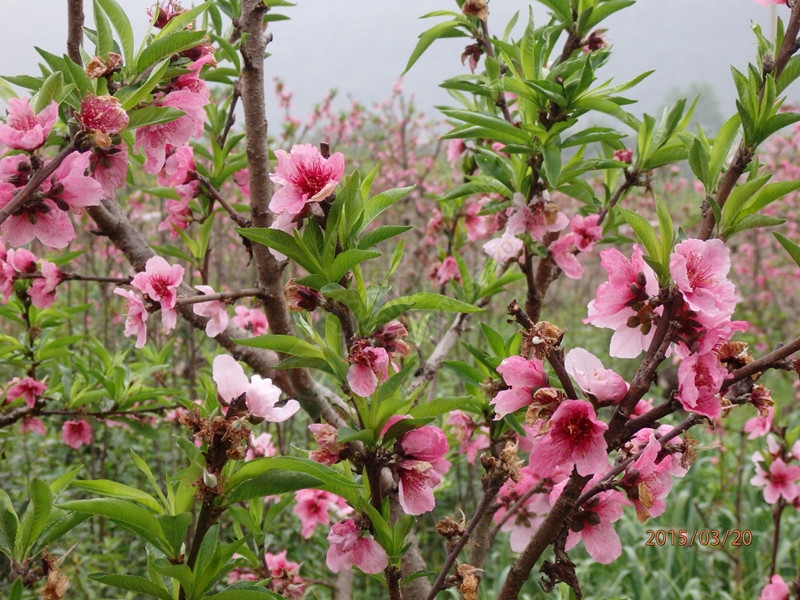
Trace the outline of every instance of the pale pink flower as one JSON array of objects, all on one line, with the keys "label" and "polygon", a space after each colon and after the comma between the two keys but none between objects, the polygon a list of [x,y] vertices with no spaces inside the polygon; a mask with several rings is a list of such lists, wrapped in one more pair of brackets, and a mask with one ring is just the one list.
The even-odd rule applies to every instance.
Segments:
[{"label": "pale pink flower", "polygon": [[36,417],[26,416],[21,421],[19,431],[21,434],[30,433],[35,433],[41,435],[46,435],[46,429],[43,422]]},{"label": "pale pink flower", "polygon": [[153,106],[174,107],[186,113],[171,122],[143,126],[136,129],[134,151],[144,148],[145,156],[144,171],[150,174],[157,174],[165,164],[167,145],[178,147],[185,145],[191,137],[198,137],[202,134],[205,117],[204,106],[209,102],[207,98],[188,89],[181,89],[170,92],[154,102]]},{"label": "pale pink flower", "polygon": [[234,401],[244,394],[246,406],[253,415],[271,422],[283,422],[292,416],[299,410],[300,406],[296,400],[288,400],[283,407],[276,407],[282,391],[268,378],[263,379],[258,375],[253,375],[249,381],[242,367],[230,355],[219,355],[214,358],[212,372],[223,406],[227,407]]},{"label": "pale pink flower", "polygon": [[0,121],[0,143],[14,149],[32,151],[42,146],[53,127],[58,114],[58,105],[54,100],[37,115],[34,115],[28,99],[8,98],[8,116],[5,124]]},{"label": "pale pink flower", "polygon": [[611,369],[605,369],[598,358],[583,348],[574,348],[567,353],[565,360],[565,367],[569,375],[573,377],[583,391],[601,402],[617,402],[623,399],[627,393],[628,385],[623,378]]},{"label": "pale pink flower", "polygon": [[542,361],[534,357],[529,360],[517,355],[505,358],[497,368],[505,383],[512,388],[500,391],[489,404],[494,405],[495,420],[501,419],[506,415],[511,413],[532,403],[532,392],[548,384],[548,379],[545,373]]},{"label": "pale pink flower", "polygon": [[472,417],[460,410],[453,410],[444,423],[453,426],[453,433],[456,439],[460,444],[459,454],[465,456],[468,463],[473,464],[477,457],[478,452],[489,447],[489,437],[486,435],[487,431],[485,427],[479,428],[472,418]]},{"label": "pale pink flower", "polygon": [[[201,302],[193,304],[193,312],[198,315],[209,319],[204,330],[208,336],[213,338],[223,332],[228,327],[229,319],[226,302],[218,300],[206,302]],[[211,286],[203,285],[194,286],[205,295],[213,295],[215,292]]]},{"label": "pale pink flower", "polygon": [[62,427],[62,441],[66,444],[75,449],[80,447],[85,444],[87,445],[92,443],[92,432],[88,423],[84,420],[71,420],[64,423]]},{"label": "pale pink flower", "polygon": [[524,242],[513,234],[506,230],[501,237],[493,239],[483,244],[482,248],[489,257],[501,263],[517,259],[522,252],[524,247]]},{"label": "pale pink flower", "polygon": [[11,385],[6,392],[7,402],[19,398],[23,398],[26,404],[29,408],[33,408],[36,402],[36,398],[42,396],[47,388],[47,385],[30,377],[26,377],[21,380],[16,378],[11,381]]},{"label": "pale pink flower", "polygon": [[755,463],[756,475],[750,480],[750,484],[757,487],[764,486],[763,492],[764,500],[770,504],[774,504],[782,496],[789,504],[797,498],[799,491],[797,481],[800,477],[800,467],[793,465],[789,466],[780,458],[775,458],[770,465],[768,471],[764,470],[758,462]]},{"label": "pale pink flower", "polygon": [[[179,200],[171,199],[167,199],[164,206],[167,213],[166,217],[158,226],[158,231],[169,231],[170,239],[175,239],[179,237],[178,231],[183,231],[187,229],[192,220],[193,216],[189,203],[192,197],[183,197]],[[199,182],[194,181],[189,184],[177,186],[175,189],[181,195],[184,190],[178,188],[193,187],[195,192]]]},{"label": "pale pink flower", "polygon": [[341,453],[348,448],[346,445],[338,442],[338,432],[336,428],[331,425],[323,423],[309,424],[308,428],[312,433],[319,448],[309,451],[309,459],[325,465],[330,466],[342,460]]},{"label": "pale pink flower", "polygon": [[354,566],[369,574],[376,574],[382,572],[388,565],[388,557],[384,549],[370,536],[366,535],[353,519],[347,519],[333,525],[328,536],[330,546],[327,553],[326,562],[329,569],[334,572],[339,572]]},{"label": "pale pink flower", "polygon": [[126,299],[126,326],[124,332],[125,337],[133,336],[137,336],[135,347],[140,348],[145,345],[147,338],[147,327],[146,323],[149,314],[140,295],[131,290],[125,290],[121,288],[115,288],[114,293]]},{"label": "pale pink flower", "polygon": [[569,221],[565,214],[557,209],[554,204],[544,197],[540,197],[530,204],[526,202],[525,197],[519,193],[515,193],[513,197],[513,211],[508,220],[507,231],[515,236],[527,232],[534,241],[542,241],[546,233],[560,231],[568,225]]},{"label": "pale pink flower", "polygon": [[[776,574],[771,577],[770,583],[765,586],[762,590],[758,600],[789,600],[790,594],[790,589],[780,575]],[[771,2],[769,0],[757,0],[760,4],[765,5]],[[772,3],[780,4],[785,3],[781,0],[772,0]]]},{"label": "pale pink flower", "polygon": [[676,246],[670,258],[670,273],[688,306],[697,313],[697,320],[703,325],[710,328],[729,318],[733,312],[737,301],[734,284],[727,279],[731,264],[729,250],[721,240],[713,239],[705,241],[697,239],[687,239]]},{"label": "pale pink flower", "polygon": [[59,270],[55,264],[43,259],[40,262],[40,269],[42,277],[35,279],[29,288],[28,293],[34,306],[41,309],[51,307],[54,301],[56,289],[61,280],[61,275]]},{"label": "pale pink flower", "polygon": [[[588,316],[582,322],[592,324],[597,327],[614,329],[614,333],[611,340],[610,355],[619,358],[634,358],[647,348],[655,332],[648,319],[653,312],[647,303],[648,297],[658,294],[658,283],[654,271],[645,263],[641,249],[634,244],[632,257],[629,261],[617,250],[612,248],[601,252],[601,265],[609,275],[609,281],[598,286],[595,299],[588,304]],[[629,321],[633,317],[637,317],[639,325],[630,328]]]},{"label": "pale pink flower", "polygon": [[25,248],[19,248],[17,249],[10,249],[7,253],[5,259],[10,266],[14,268],[16,272],[26,274],[34,274],[37,270],[37,258],[31,251]]},{"label": "pale pink flower", "polygon": [[447,143],[446,157],[451,166],[454,167],[456,163],[465,150],[466,147],[463,139],[452,139]]},{"label": "pale pink flower", "polygon": [[318,149],[310,144],[301,144],[293,147],[289,153],[280,149],[275,151],[278,162],[275,172],[270,175],[271,180],[282,187],[274,193],[268,208],[274,213],[288,213],[292,215],[298,215],[308,203],[319,202],[332,195],[344,173],[344,156],[340,153],[336,153],[327,158],[323,158]]},{"label": "pale pink flower", "polygon": [[765,435],[771,430],[774,416],[774,406],[768,406],[766,410],[766,415],[763,416],[760,414],[748,420],[744,426],[744,432],[748,433],[748,439],[752,440]]},{"label": "pale pink flower", "polygon": [[276,455],[277,450],[272,442],[272,436],[270,433],[264,432],[256,437],[251,433],[250,444],[246,452],[245,459],[247,461],[253,460],[260,457],[272,457]]},{"label": "pale pink flower", "polygon": [[522,552],[550,510],[547,491],[543,489],[541,493],[533,493],[521,505],[517,505],[515,510],[510,518],[506,519],[508,509],[523,497],[529,491],[541,482],[540,478],[532,473],[527,469],[523,469],[521,479],[516,483],[510,478],[502,487],[498,497],[502,505],[495,514],[493,518],[495,522],[503,522],[501,530],[510,534],[509,542],[511,550],[515,552]]},{"label": "pale pink flower", "polygon": [[383,348],[370,346],[366,340],[360,340],[354,344],[350,351],[350,365],[347,375],[347,382],[352,392],[363,397],[369,397],[375,390],[379,382],[385,382],[388,378],[389,357],[387,351]]},{"label": "pale pink flower", "polygon": [[581,400],[565,400],[557,408],[550,419],[548,432],[541,438],[535,451],[531,453],[530,463],[541,476],[547,476],[549,471],[562,465],[574,465],[579,474],[588,475],[602,472],[608,468],[607,444],[604,438],[604,432],[609,428],[605,423],[597,419],[594,409],[589,402]]},{"label": "pale pink flower", "polygon": [[678,381],[679,385],[677,398],[685,410],[706,416],[712,419],[717,418],[721,413],[721,405],[716,396],[720,389],[723,381],[728,374],[727,369],[722,365],[714,352],[707,352],[702,354],[696,353],[690,355],[682,360],[678,368]]}]

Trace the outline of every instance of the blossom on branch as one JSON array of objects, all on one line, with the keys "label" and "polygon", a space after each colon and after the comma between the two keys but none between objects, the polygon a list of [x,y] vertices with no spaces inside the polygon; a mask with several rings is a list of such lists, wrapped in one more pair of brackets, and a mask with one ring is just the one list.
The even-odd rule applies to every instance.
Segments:
[{"label": "blossom on branch", "polygon": [[325,159],[312,144],[302,144],[293,146],[290,152],[279,149],[275,151],[278,162],[275,172],[270,175],[271,180],[282,187],[274,193],[268,208],[274,213],[287,213],[293,216],[301,213],[307,204],[322,201],[334,192],[344,172],[344,156],[338,152]]},{"label": "blossom on branch", "polygon": [[354,519],[347,519],[333,525],[327,539],[330,544],[326,558],[326,562],[329,569],[334,572],[339,572],[354,566],[369,574],[378,574],[388,566],[388,557],[385,551],[372,536],[367,535],[365,531],[359,527]]},{"label": "blossom on branch", "polygon": [[29,408],[34,408],[37,398],[41,396],[47,388],[46,384],[36,380],[31,377],[26,377],[21,380],[15,377],[10,383],[11,385],[6,392],[6,398],[8,402],[22,397]]},{"label": "blossom on branch", "polygon": [[54,125],[58,114],[58,105],[54,100],[38,114],[35,116],[27,98],[8,98],[8,116],[5,123],[0,122],[0,143],[13,149],[31,151],[43,146],[47,137]]},{"label": "blossom on branch", "polygon": [[[229,318],[227,310],[227,304],[223,301],[217,299],[212,301],[195,303],[192,307],[194,313],[200,316],[207,317],[208,321],[205,328],[206,335],[213,338],[223,332],[227,327],[229,322]],[[203,285],[194,286],[205,295],[212,295],[216,293],[211,286]]]},{"label": "blossom on branch", "polygon": [[611,369],[605,369],[599,359],[594,355],[582,348],[574,348],[567,353],[564,364],[568,374],[574,378],[583,392],[601,402],[618,402],[624,398],[627,393],[628,385],[623,378]]},{"label": "blossom on branch", "polygon": [[92,443],[92,433],[91,428],[85,420],[73,420],[66,421],[62,427],[62,441],[66,444],[75,449],[80,447],[85,444],[87,445]]},{"label": "blossom on branch", "polygon": [[526,359],[521,356],[512,356],[503,360],[497,369],[510,389],[500,391],[489,404],[494,405],[495,420],[501,419],[505,416],[533,403],[532,393],[537,389],[548,385],[548,378],[544,371],[543,362],[537,358]]}]

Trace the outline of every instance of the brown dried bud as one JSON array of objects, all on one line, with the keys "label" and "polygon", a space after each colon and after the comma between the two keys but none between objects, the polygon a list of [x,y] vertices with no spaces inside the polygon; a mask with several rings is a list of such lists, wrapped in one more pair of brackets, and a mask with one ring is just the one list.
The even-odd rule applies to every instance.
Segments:
[{"label": "brown dried bud", "polygon": [[465,529],[465,523],[463,518],[461,522],[456,522],[455,520],[448,516],[437,523],[436,528],[436,533],[441,536],[449,540],[463,536]]},{"label": "brown dried bud", "polygon": [[529,358],[533,356],[542,360],[546,358],[550,353],[557,349],[566,331],[565,329],[560,329],[551,323],[544,321],[537,323],[529,330],[522,334],[523,338],[521,351],[523,356]]},{"label": "brown dried bud", "polygon": [[748,344],[740,341],[728,341],[720,346],[716,353],[720,363],[730,371],[732,371],[745,366],[754,360],[752,356],[748,354]]},{"label": "brown dried bud", "polygon": [[318,291],[306,286],[296,283],[296,279],[292,278],[286,284],[284,288],[284,296],[289,310],[293,312],[310,311],[314,310],[320,305],[323,300],[322,296]]},{"label": "brown dried bud", "polygon": [[517,444],[510,441],[507,441],[505,446],[500,455],[500,468],[504,473],[504,475],[512,480],[516,483],[521,479],[521,468],[523,464],[517,453]]},{"label": "brown dried bud", "polygon": [[463,13],[468,16],[474,16],[483,21],[487,21],[489,14],[487,0],[466,0],[462,6]]}]

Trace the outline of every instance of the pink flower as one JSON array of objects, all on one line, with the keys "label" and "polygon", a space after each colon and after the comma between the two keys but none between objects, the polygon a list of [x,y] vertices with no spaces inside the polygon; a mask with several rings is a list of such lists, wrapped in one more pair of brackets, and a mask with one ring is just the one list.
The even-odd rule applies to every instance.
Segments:
[{"label": "pink flower", "polygon": [[489,229],[486,217],[479,214],[484,204],[488,201],[488,197],[477,201],[467,201],[465,210],[464,223],[467,233],[467,238],[471,243],[487,235]]},{"label": "pink flower", "polygon": [[61,280],[61,274],[55,264],[45,260],[40,260],[40,269],[42,277],[35,279],[28,290],[28,295],[30,296],[32,304],[36,307],[42,309],[50,307],[54,302],[56,289]]},{"label": "pink flower", "polygon": [[685,410],[707,416],[712,419],[717,418],[721,413],[721,405],[716,396],[720,389],[723,381],[728,373],[727,369],[722,365],[714,352],[694,353],[683,359],[678,368],[678,381],[679,385],[677,398]]},{"label": "pink flower", "polygon": [[76,119],[86,131],[92,132],[95,144],[105,149],[111,148],[112,143],[110,135],[119,133],[127,127],[129,118],[118,99],[110,95],[98,96],[89,94],[82,100],[80,110],[74,114]]},{"label": "pink flower", "polygon": [[623,513],[623,505],[627,502],[622,494],[613,490],[601,492],[582,506],[576,515],[572,519],[566,545],[567,551],[582,541],[591,558],[602,564],[609,564],[619,557],[622,552],[621,542],[612,524],[621,518]]},{"label": "pink flower", "polygon": [[557,408],[550,419],[548,432],[539,440],[538,447],[531,454],[530,462],[540,476],[547,476],[549,471],[562,465],[574,465],[579,474],[588,475],[602,472],[608,467],[607,446],[603,434],[609,427],[597,418],[591,403],[581,400],[565,400]]},{"label": "pink flower", "polygon": [[483,244],[482,248],[489,257],[501,263],[517,259],[521,253],[524,247],[524,242],[513,234],[506,230],[500,238],[495,238]]},{"label": "pink flower", "polygon": [[146,159],[144,165],[145,172],[152,174],[158,173],[165,164],[167,144],[178,148],[187,143],[193,136],[198,137],[202,134],[205,117],[204,107],[208,102],[208,98],[187,89],[178,89],[167,94],[162,98],[155,101],[152,105],[176,108],[186,113],[173,121],[136,128],[134,151],[138,151],[143,146]]},{"label": "pink flower", "polygon": [[489,404],[494,405],[495,420],[501,419],[505,416],[532,403],[532,392],[548,384],[548,379],[544,371],[542,360],[535,358],[528,360],[520,356],[512,356],[503,360],[497,369],[505,382],[511,389],[500,391]]},{"label": "pink flower", "polygon": [[184,268],[180,265],[170,265],[161,256],[153,256],[145,263],[145,271],[137,273],[132,280],[131,285],[145,294],[152,300],[160,304],[162,312],[162,323],[167,330],[175,328],[177,318],[177,313],[175,309],[177,298],[177,288],[181,283],[184,273]]},{"label": "pink flower", "polygon": [[232,320],[236,325],[244,329],[248,329],[252,331],[253,335],[261,335],[267,332],[269,325],[266,316],[263,311],[257,308],[250,309],[240,305],[235,307],[235,315]]},{"label": "pink flower", "polygon": [[760,414],[748,420],[744,426],[744,432],[748,433],[748,439],[752,440],[765,435],[771,430],[774,416],[774,407],[769,405],[766,409],[766,415],[763,416]]},{"label": "pink flower", "polygon": [[553,259],[566,276],[572,279],[580,279],[583,274],[583,267],[576,257],[577,250],[575,245],[576,237],[572,234],[567,234],[551,244],[548,249]]},{"label": "pink flower", "polygon": [[46,429],[43,422],[38,418],[30,416],[26,416],[21,420],[19,431],[21,434],[30,433],[35,433],[41,435],[46,435]]},{"label": "pink flower", "polygon": [[188,144],[175,149],[166,159],[164,167],[159,173],[158,178],[159,185],[173,187],[186,183],[190,177],[195,168],[195,164],[193,156],[193,148]]},{"label": "pink flower", "polygon": [[633,156],[633,151],[629,148],[625,148],[620,150],[616,150],[613,154],[614,159],[624,163],[631,164]]},{"label": "pink flower", "polygon": [[17,377],[9,383],[13,384],[8,389],[6,393],[7,402],[19,398],[23,398],[26,404],[29,408],[33,408],[36,402],[36,398],[41,396],[47,388],[46,384],[38,381],[30,377],[26,377],[20,381]]},{"label": "pink flower", "polygon": [[263,432],[255,438],[251,432],[250,446],[247,451],[244,460],[249,461],[259,457],[272,457],[278,452],[272,442],[272,435],[266,432]]},{"label": "pink flower", "polygon": [[[550,510],[548,495],[549,488],[542,487],[542,492],[530,494],[526,500],[520,505],[516,504],[537,485],[543,484],[542,480],[528,469],[524,467],[520,480],[516,483],[510,479],[503,485],[498,496],[501,506],[492,518],[496,522],[503,522],[501,530],[510,533],[510,549],[515,552],[522,552]],[[506,518],[509,508],[515,505],[515,510],[510,518]]]},{"label": "pink flower", "polygon": [[628,385],[623,378],[611,369],[605,369],[598,358],[582,348],[575,348],[569,351],[565,359],[565,367],[569,375],[573,377],[583,391],[601,402],[617,402],[623,399],[627,393]]},{"label": "pink flower", "polygon": [[0,143],[14,149],[31,151],[41,147],[45,142],[48,135],[52,129],[58,114],[58,105],[54,100],[37,115],[34,115],[27,99],[9,98],[8,103],[8,116],[5,124],[0,121]]},{"label": "pink flower", "polygon": [[775,458],[769,466],[769,471],[765,471],[757,461],[756,466],[756,475],[749,481],[752,486],[764,486],[763,495],[766,502],[773,505],[782,496],[789,504],[797,498],[799,491],[797,481],[800,477],[800,467],[793,465],[789,466],[780,458]]},{"label": "pink flower", "polygon": [[[780,575],[774,574],[769,582],[762,590],[758,600],[789,600],[790,594],[790,590],[788,586],[784,581]],[[765,5],[769,3],[769,0],[757,0],[760,4]],[[783,3],[780,0],[776,1],[773,0],[773,3]]]},{"label": "pink flower", "polygon": [[[158,225],[158,231],[169,231],[170,239],[174,239],[179,237],[178,231],[182,231],[187,229],[192,220],[192,211],[189,205],[191,197],[183,197],[179,200],[169,199],[165,200],[165,208],[168,216]],[[199,182],[194,181],[187,184],[178,186],[175,188],[180,196],[188,188],[192,188],[196,191]]]},{"label": "pink flower", "polygon": [[461,276],[456,259],[452,256],[447,256],[439,266],[434,269],[433,277],[438,285],[445,285],[448,281],[452,279],[460,283],[461,281]]},{"label": "pink flower", "polygon": [[436,426],[425,426],[407,432],[401,436],[398,443],[403,457],[396,466],[399,483],[399,501],[405,513],[411,515],[419,515],[432,510],[436,506],[433,490],[441,481],[441,477],[450,469],[450,463],[444,458],[449,450],[449,444],[443,431]]},{"label": "pink flower", "polygon": [[593,214],[586,217],[576,214],[570,222],[571,233],[574,237],[575,246],[581,252],[591,252],[596,241],[602,237],[602,226],[598,225],[599,219],[599,214]]},{"label": "pink flower", "polygon": [[338,432],[336,428],[331,425],[322,423],[309,424],[308,428],[312,433],[319,448],[309,451],[309,459],[325,465],[330,466],[342,460],[341,453],[348,448],[346,445],[338,442]]},{"label": "pink flower", "polygon": [[376,542],[372,536],[368,536],[361,530],[353,519],[348,519],[334,524],[328,536],[330,546],[327,553],[326,562],[329,569],[335,573],[354,566],[369,574],[378,574],[388,566],[388,557],[384,549]]},{"label": "pink flower", "polygon": [[715,239],[705,241],[697,239],[687,239],[676,246],[670,258],[670,273],[689,307],[697,313],[697,320],[703,325],[710,328],[729,318],[733,312],[737,301],[734,284],[727,279],[731,264],[729,250],[721,240]]},{"label": "pink flower", "polygon": [[319,489],[303,489],[295,493],[295,504],[293,511],[300,519],[302,524],[301,535],[304,539],[310,539],[317,525],[327,525],[331,522],[330,511],[345,512],[350,510],[343,498]]},{"label": "pink flower", "polygon": [[147,327],[146,322],[149,314],[140,295],[131,290],[125,290],[121,288],[115,288],[114,293],[126,299],[126,326],[124,332],[125,337],[133,336],[137,336],[135,347],[140,348],[145,345],[147,337]]},{"label": "pink flower", "polygon": [[80,447],[85,444],[91,444],[92,440],[92,433],[89,424],[84,420],[74,420],[65,422],[62,428],[62,441],[66,444],[75,449]]},{"label": "pink flower", "polygon": [[90,158],[91,175],[101,185],[103,193],[106,198],[113,198],[115,191],[125,183],[128,170],[128,145],[124,143],[106,150],[98,147],[93,148]]},{"label": "pink flower", "polygon": [[787,0],[756,0],[757,3],[763,6],[766,6],[772,4],[786,5],[787,4]]},{"label": "pink flower", "polygon": [[459,410],[453,410],[445,421],[445,423],[454,427],[453,434],[460,445],[459,454],[465,456],[468,463],[473,464],[477,457],[478,452],[489,447],[489,439],[487,435],[485,426],[479,429],[478,426],[469,415]]},{"label": "pink flower", "polygon": [[268,378],[263,379],[257,375],[253,375],[249,382],[242,367],[230,355],[219,355],[214,359],[212,372],[214,381],[217,385],[222,404],[226,407],[243,395],[245,396],[245,403],[251,414],[271,422],[282,422],[294,415],[301,408],[296,400],[288,400],[283,407],[276,407],[282,391]]},{"label": "pink flower", "polygon": [[[653,313],[647,302],[648,298],[658,293],[658,283],[654,271],[644,262],[642,250],[634,244],[632,259],[628,260],[617,250],[612,248],[601,252],[601,265],[609,275],[609,281],[597,287],[596,298],[588,304],[588,316],[582,321],[599,327],[613,329],[614,333],[611,340],[610,355],[619,358],[634,358],[646,349],[655,332],[649,320]],[[633,327],[628,325],[636,317],[637,326]]]},{"label": "pink flower", "polygon": [[385,382],[388,378],[389,355],[384,348],[370,346],[366,340],[360,340],[351,347],[350,358],[351,365],[347,374],[347,382],[352,392],[363,397],[369,397],[375,390],[379,382]]},{"label": "pink flower", "polygon": [[[219,300],[213,300],[215,301],[203,302],[193,304],[193,312],[198,315],[209,319],[204,330],[209,337],[215,337],[224,331],[228,327],[229,320],[226,303]],[[211,295],[215,293],[211,286],[203,285],[194,286],[205,295]]]},{"label": "pink flower", "polygon": [[271,590],[288,600],[303,600],[306,583],[299,575],[300,564],[287,560],[287,551],[285,550],[278,554],[272,554],[268,552],[264,554],[264,561],[270,574],[271,578],[267,586]]},{"label": "pink flower", "polygon": [[541,196],[529,205],[522,194],[515,193],[513,199],[514,211],[509,218],[506,230],[514,236],[527,232],[534,241],[542,241],[546,233],[560,231],[566,227],[569,222],[565,214],[557,209],[554,203]]},{"label": "pink flower", "polygon": [[[638,520],[643,523],[647,518],[660,516],[666,508],[666,504],[663,500],[672,488],[672,472],[674,455],[663,456],[659,461],[659,455],[662,449],[653,429],[646,431],[649,435],[646,445],[640,455],[627,469],[622,481],[622,486],[635,508]],[[644,434],[646,430],[640,430],[638,440]]]},{"label": "pink flower", "polygon": [[268,208],[274,213],[288,213],[292,215],[298,215],[308,203],[322,201],[334,192],[344,172],[344,156],[338,152],[327,158],[323,158],[318,149],[310,144],[294,145],[289,153],[280,149],[275,151],[278,162],[275,172],[270,175],[270,179],[283,187],[274,193]]},{"label": "pink flower", "polygon": [[451,139],[448,143],[446,151],[446,157],[451,166],[454,167],[456,163],[465,150],[465,142],[461,139]]}]

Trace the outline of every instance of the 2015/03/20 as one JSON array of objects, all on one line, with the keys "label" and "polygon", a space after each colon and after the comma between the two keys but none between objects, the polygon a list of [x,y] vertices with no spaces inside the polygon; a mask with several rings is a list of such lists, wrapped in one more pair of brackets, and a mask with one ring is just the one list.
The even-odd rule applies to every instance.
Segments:
[{"label": "2015/03/20", "polygon": [[749,546],[752,542],[752,532],[748,530],[729,530],[703,529],[685,530],[663,529],[654,530],[649,529],[644,532],[648,535],[645,546],[662,546],[666,545],[682,547],[686,546],[691,547],[697,544],[701,546],[726,546],[730,540],[730,546]]}]

